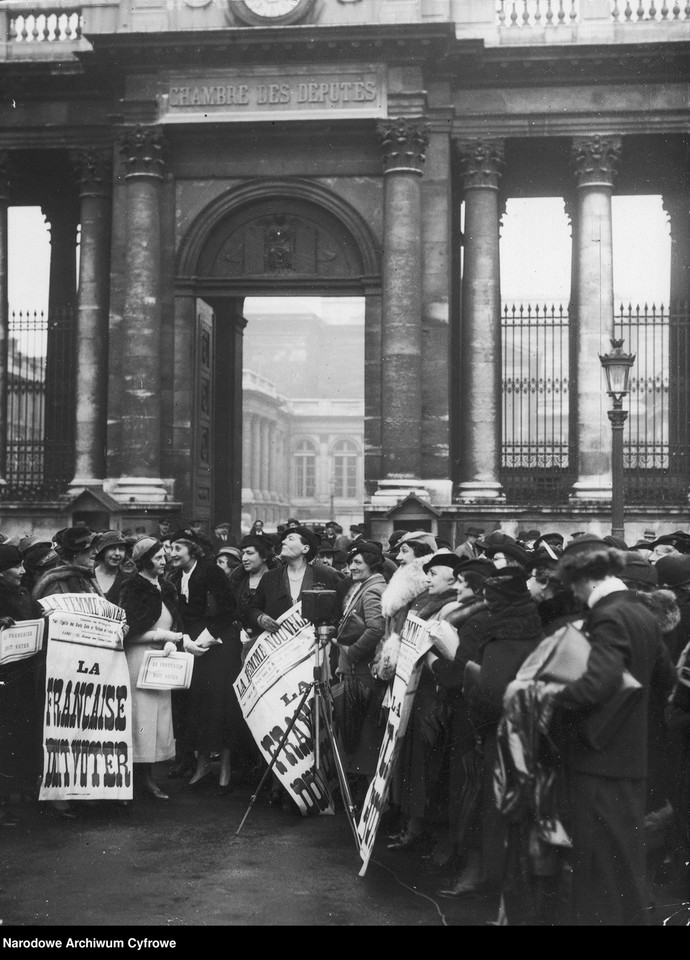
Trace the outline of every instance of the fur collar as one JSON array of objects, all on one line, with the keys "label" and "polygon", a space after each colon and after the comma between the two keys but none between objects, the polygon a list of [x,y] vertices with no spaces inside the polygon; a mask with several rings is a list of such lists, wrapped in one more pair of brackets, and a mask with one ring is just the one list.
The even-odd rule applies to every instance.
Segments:
[{"label": "fur collar", "polygon": [[427,590],[428,582],[423,566],[429,557],[415,558],[412,563],[403,565],[397,568],[387,585],[382,597],[382,612],[385,617],[391,617],[410,604],[419,596]]},{"label": "fur collar", "polygon": [[647,593],[641,591],[637,593],[638,600],[652,612],[658,620],[662,634],[671,633],[680,622],[681,614],[675,596],[671,590],[660,588]]},{"label": "fur collar", "polygon": [[[45,572],[36,583],[32,592],[32,598],[36,600],[50,595],[57,584],[69,580],[73,580],[75,585],[72,592],[92,592],[104,596],[96,580],[93,569],[73,564],[66,563],[55,567]],[[83,591],[84,586],[89,588]]]}]

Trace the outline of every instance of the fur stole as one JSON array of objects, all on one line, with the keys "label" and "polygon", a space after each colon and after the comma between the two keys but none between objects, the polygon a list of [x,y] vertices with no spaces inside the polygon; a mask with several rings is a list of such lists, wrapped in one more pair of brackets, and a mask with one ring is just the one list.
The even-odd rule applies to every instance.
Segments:
[{"label": "fur stole", "polygon": [[422,566],[430,557],[423,557],[401,566],[396,569],[387,585],[382,597],[382,612],[385,618],[389,618],[412,604],[415,599],[428,589],[428,581]]},{"label": "fur stole", "polygon": [[93,593],[104,596],[96,580],[93,569],[73,564],[64,563],[47,571],[40,578],[35,585],[32,592],[32,599],[35,601],[54,594],[63,593]]},{"label": "fur stole", "polygon": [[668,589],[657,589],[647,593],[640,590],[637,594],[637,599],[653,613],[658,621],[662,634],[667,634],[673,631],[680,623],[681,613],[674,593]]},{"label": "fur stole", "polygon": [[451,589],[441,594],[431,595],[425,601],[416,612],[416,616],[423,620],[428,620],[433,618],[438,619],[436,616],[445,606],[450,608],[454,600],[457,604],[457,592]]},{"label": "fur stole", "polygon": [[174,621],[173,628],[179,630],[179,614],[177,604],[177,592],[173,584],[165,580],[160,580],[161,591],[145,577],[138,574],[124,582],[119,599],[119,604],[125,611],[128,625],[132,637],[140,635],[152,627],[160,619],[163,602],[171,613]]},{"label": "fur stole", "polygon": [[486,633],[487,639],[506,641],[512,640],[537,642],[541,640],[543,636],[542,624],[535,602],[530,598],[500,605],[489,605],[489,614]]}]

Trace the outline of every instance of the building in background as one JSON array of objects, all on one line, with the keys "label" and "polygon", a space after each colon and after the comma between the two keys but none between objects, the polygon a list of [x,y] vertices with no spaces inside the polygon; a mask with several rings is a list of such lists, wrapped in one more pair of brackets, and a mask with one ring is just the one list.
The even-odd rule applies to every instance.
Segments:
[{"label": "building in background", "polygon": [[[38,204],[51,225],[51,267],[45,356],[40,362],[46,414],[30,477],[17,475],[22,422],[8,430],[11,363],[0,350],[0,469],[3,529],[56,529],[74,512],[109,511],[113,525],[136,526],[164,513],[241,521],[244,488],[269,511],[314,499],[318,511],[363,477],[362,510],[371,534],[381,540],[395,523],[424,524],[453,542],[469,523],[606,531],[611,518],[611,437],[599,358],[617,336],[636,357],[625,437],[628,528],[631,534],[685,524],[688,502],[690,217],[688,212],[690,12],[685,5],[613,0],[385,0],[286,0],[280,3],[141,0],[85,0],[76,4],[0,1],[0,339],[23,344],[24,332],[7,310],[7,209]],[[562,198],[571,231],[571,285],[567,302],[504,303],[501,298],[500,227],[512,198]],[[364,353],[342,395],[330,384],[308,404],[301,383],[322,384],[320,357],[332,349],[311,317],[291,314],[281,335],[270,334],[283,359],[269,368],[244,354],[253,322],[248,303],[261,297],[355,298],[362,304]],[[614,303],[612,198],[641,195],[662,196],[672,238],[671,278],[664,305]],[[329,427],[363,397],[364,432]],[[283,367],[294,374],[294,392],[280,384]],[[526,245],[525,272],[540,269]],[[306,370],[306,347],[320,354]],[[358,442],[364,469],[353,467]]]}]

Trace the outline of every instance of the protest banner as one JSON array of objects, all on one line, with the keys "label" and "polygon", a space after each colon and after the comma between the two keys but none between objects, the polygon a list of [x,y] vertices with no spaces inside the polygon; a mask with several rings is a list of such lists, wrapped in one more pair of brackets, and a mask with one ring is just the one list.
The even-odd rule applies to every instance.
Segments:
[{"label": "protest banner", "polygon": [[2,628],[0,632],[0,666],[33,656],[42,649],[45,624],[43,619],[29,620],[16,622],[13,626]]},{"label": "protest banner", "polygon": [[92,603],[82,613],[83,605],[75,601],[75,611],[66,611],[63,594],[59,609],[51,603],[43,603],[52,610],[48,615],[45,699],[43,721],[43,772],[39,800],[97,799],[131,799],[133,795],[132,764],[131,702],[128,670],[123,647],[124,621],[118,612],[115,619],[98,615],[99,604]]},{"label": "protest banner", "polygon": [[274,633],[263,632],[252,645],[234,687],[243,715],[258,746],[268,763],[277,754],[273,770],[303,815],[335,813],[331,786],[338,781],[325,725],[319,726],[319,768],[315,770],[314,731],[314,697],[310,696],[305,701],[279,754],[278,748],[306,690],[313,683],[315,666],[324,669],[323,651],[318,648],[313,624],[301,616],[301,604],[297,603],[279,618],[279,630]]},{"label": "protest banner", "polygon": [[357,828],[362,866],[358,876],[365,875],[376,838],[376,834],[390,785],[391,777],[396,763],[415,697],[423,664],[421,659],[433,644],[428,634],[428,623],[409,613],[401,632],[401,646],[392,687],[386,727],[379,755],[375,776],[367,792]]}]

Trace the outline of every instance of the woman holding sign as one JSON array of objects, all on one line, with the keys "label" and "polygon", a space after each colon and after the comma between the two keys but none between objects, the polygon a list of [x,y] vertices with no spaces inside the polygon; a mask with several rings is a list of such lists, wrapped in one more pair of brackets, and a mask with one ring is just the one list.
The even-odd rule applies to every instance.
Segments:
[{"label": "woman holding sign", "polygon": [[211,783],[211,754],[220,753],[219,795],[227,795],[233,790],[230,782],[232,749],[237,740],[239,727],[243,720],[232,685],[241,668],[241,643],[236,623],[236,604],[228,579],[213,560],[204,557],[202,544],[183,535],[172,542],[170,580],[178,589],[180,610],[185,632],[195,641],[205,633],[204,644],[211,643],[206,656],[195,664],[184,723],[182,754],[193,752],[196,757],[196,768],[189,782],[191,787]]},{"label": "woman holding sign", "polygon": [[175,756],[175,744],[172,719],[171,694],[169,690],[138,689],[137,682],[141,666],[147,650],[160,650],[169,656],[183,639],[182,625],[178,608],[176,588],[163,578],[167,556],[162,544],[153,537],[142,537],[133,545],[132,558],[137,568],[137,574],[124,583],[120,594],[119,603],[125,611],[129,630],[124,645],[131,682],[134,778],[135,790],[159,800],[170,799],[153,780],[152,767],[154,763],[170,760]]}]

